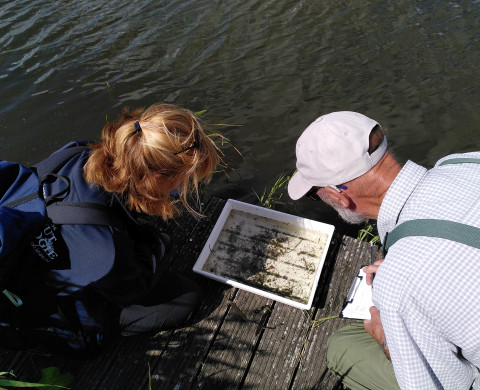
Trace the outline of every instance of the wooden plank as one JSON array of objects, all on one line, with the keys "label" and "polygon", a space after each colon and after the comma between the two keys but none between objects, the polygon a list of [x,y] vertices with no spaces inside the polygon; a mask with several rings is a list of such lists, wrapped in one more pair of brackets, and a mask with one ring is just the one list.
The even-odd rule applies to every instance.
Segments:
[{"label": "wooden plank", "polygon": [[[174,334],[163,354],[156,362],[152,362],[152,388],[157,389],[189,389],[210,349],[211,344],[217,335],[218,329],[225,317],[227,308],[218,301],[219,300],[205,300],[193,320],[193,325],[175,330]],[[206,296],[213,297],[218,297],[222,296],[223,287],[214,282],[209,282],[205,290]],[[140,388],[148,388],[147,381],[143,381]]]},{"label": "wooden plank", "polygon": [[276,302],[271,316],[268,322],[268,328],[264,330],[263,336],[260,342],[258,349],[254,355],[252,364],[245,380],[245,388],[251,388],[274,389],[288,389],[298,363],[298,358],[303,348],[302,342],[306,337],[311,321],[306,311]]},{"label": "wooden plank", "polygon": [[199,276],[192,271],[193,266],[204,246],[226,202],[224,199],[212,198],[206,206],[204,211],[205,217],[197,220],[194,219],[195,225],[187,226],[181,221],[174,225],[170,225],[169,232],[172,238],[182,237],[183,241],[179,242],[175,245],[176,255],[171,269],[198,280],[203,280],[204,278]]},{"label": "wooden plank", "polygon": [[[332,375],[326,366],[325,356],[327,341],[331,334],[341,327],[352,322],[352,320],[337,318],[322,322],[311,328],[308,338],[305,343],[305,351],[291,389],[319,388],[324,389],[333,389],[339,386],[339,380]],[[315,316],[315,320],[340,314],[346,296],[352,282],[356,276],[361,265],[369,264],[370,258],[370,248],[368,243],[359,241],[350,237],[343,237],[343,243],[338,254],[334,270],[332,275],[330,289],[324,306],[319,308]]]},{"label": "wooden plank", "polygon": [[[202,304],[193,317],[191,326],[176,330],[162,357],[151,363],[152,388],[173,389],[181,389],[188,388],[197,375],[221,324],[225,318],[228,308],[219,304],[223,301],[223,291],[227,289],[227,286],[217,283],[193,273],[192,268],[210,233],[226,201],[214,197],[207,205],[204,211],[206,217],[199,220],[193,229],[186,231],[182,225],[176,225],[174,231],[176,235],[182,235],[186,237],[184,244],[178,251],[172,266],[172,270],[180,272],[198,282],[203,289],[204,297]],[[139,388],[147,388],[148,382],[144,380]]]},{"label": "wooden plank", "polygon": [[0,372],[10,372],[12,369],[15,375],[21,372],[24,365],[27,364],[27,357],[24,351],[13,351],[5,350],[0,348]]},{"label": "wooden plank", "polygon": [[1,371],[8,371],[12,370],[16,376],[17,380],[37,382],[41,379],[41,369],[56,365],[58,358],[54,356],[41,354],[34,352],[2,350],[2,357],[0,365]]},{"label": "wooden plank", "polygon": [[[58,366],[62,372],[69,371],[76,377],[73,389],[119,390],[149,389],[149,364],[152,384],[152,389],[179,390],[216,388],[221,389],[307,389],[320,388],[325,390],[338,388],[339,382],[325,367],[325,348],[328,337],[341,326],[352,321],[344,319],[329,320],[316,325],[315,320],[340,313],[347,292],[359,266],[369,262],[369,245],[344,236],[340,250],[327,258],[312,309],[307,312],[240,290],[235,289],[195,274],[190,271],[226,202],[215,197],[204,205],[206,218],[196,220],[187,215],[167,223],[159,222],[159,228],[171,235],[173,249],[167,260],[172,269],[183,273],[197,281],[204,288],[204,300],[189,325],[174,331],[160,332],[156,335],[143,335],[120,339],[107,353],[96,359],[85,362],[29,353],[1,352],[0,359],[6,367],[16,357],[15,365],[32,380],[39,380],[41,367]],[[224,297],[225,291],[232,300],[235,306]]]},{"label": "wooden plank", "polygon": [[263,316],[262,310],[266,305],[270,306],[273,302],[265,298],[242,290],[238,290],[234,302],[247,318],[247,322],[238,310],[233,310],[231,305],[225,301],[229,308],[227,316],[221,326],[198,376],[193,383],[192,389],[236,389],[240,388],[252,357],[255,352],[260,335],[257,331],[258,324]]},{"label": "wooden plank", "polygon": [[305,311],[286,305],[275,303],[273,312],[268,322],[268,326],[274,329],[266,329],[260,343],[259,348],[253,359],[253,361],[244,384],[253,388],[278,389],[288,389],[294,377],[302,356],[309,330],[313,323],[313,314],[317,305],[325,285],[329,283],[330,274],[334,266],[339,236],[335,236],[332,240],[322,271],[311,311]]},{"label": "wooden plank", "polygon": [[[169,331],[157,335],[145,334],[122,338],[118,344],[115,353],[103,355],[102,360],[97,362],[99,366],[95,368],[95,362],[90,362],[82,370],[84,373],[82,377],[77,379],[75,389],[88,389],[107,390],[111,389],[122,390],[128,390],[139,388],[144,381],[148,379],[152,364],[162,357],[165,352],[168,348],[173,331]],[[89,387],[88,381],[85,377],[85,372],[91,372],[95,377],[93,382],[96,383],[95,387]],[[102,373],[101,368],[108,365],[107,369]],[[89,364],[93,363],[93,367]]]},{"label": "wooden plank", "polygon": [[[18,370],[14,364],[15,371],[19,374],[18,379],[30,381],[39,381],[41,369],[49,367],[57,367],[61,373],[69,372],[75,377],[71,389],[108,389],[128,390],[132,389],[131,383],[139,382],[148,376],[148,363],[156,345],[152,345],[152,336],[145,334],[128,338],[121,338],[107,351],[96,359],[86,360],[78,360],[68,359],[63,357],[32,352],[21,352],[24,362]],[[111,382],[116,383],[111,387]]]}]

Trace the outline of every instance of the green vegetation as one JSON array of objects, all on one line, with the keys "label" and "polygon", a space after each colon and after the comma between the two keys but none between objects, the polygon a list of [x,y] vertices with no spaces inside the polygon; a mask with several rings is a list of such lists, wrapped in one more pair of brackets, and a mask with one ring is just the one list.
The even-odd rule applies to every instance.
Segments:
[{"label": "green vegetation", "polygon": [[7,390],[7,388],[40,388],[45,390],[68,389],[67,385],[70,385],[73,381],[73,375],[69,373],[61,374],[60,373],[57,367],[49,367],[41,370],[42,377],[39,383],[26,382],[15,380],[15,375],[11,372],[0,372],[0,390]]},{"label": "green vegetation", "polygon": [[315,326],[320,326],[321,323],[327,320],[339,318],[339,315],[334,315],[330,316],[314,320],[312,320],[312,324],[315,328]]},{"label": "green vegetation", "polygon": [[360,229],[358,233],[357,239],[360,241],[365,241],[374,244],[378,242],[380,240],[378,235],[375,234],[376,230],[376,223],[372,223],[367,219],[364,224],[364,228]]},{"label": "green vegetation", "polygon": [[281,200],[285,190],[291,177],[283,173],[282,173],[276,181],[270,188],[266,187],[260,196],[255,190],[253,190],[258,200],[263,207],[271,209],[275,209],[275,206],[280,205],[280,204],[285,205],[286,203]]},{"label": "green vegetation", "polygon": [[[287,175],[282,172],[276,181],[271,187],[265,187],[261,195],[260,195],[254,190],[253,190],[261,206],[271,209],[275,209],[277,205],[285,205],[289,202],[281,201],[285,190],[292,175]],[[364,224],[364,227],[358,231],[357,240],[364,241],[374,244],[378,243],[380,240],[376,230],[376,223],[367,219]]]},{"label": "green vegetation", "polygon": [[[226,144],[230,144],[231,146],[242,159],[244,162],[245,160],[241,152],[232,144],[228,138],[219,133],[207,133],[207,135],[211,140],[214,146],[217,150],[220,157],[219,165],[221,169],[216,172],[222,172],[229,179],[228,171],[236,171],[235,169],[228,166],[225,162],[223,158],[225,156],[221,148],[225,146]],[[231,127],[240,127],[244,125],[239,124],[212,123],[207,123],[206,126],[208,127],[212,126]],[[195,116],[199,116],[207,112],[207,110],[202,110],[194,113]]]},{"label": "green vegetation", "polygon": [[152,383],[151,370],[150,363],[148,363],[148,378],[149,390],[153,389],[152,388]]},{"label": "green vegetation", "polygon": [[[283,201],[282,198],[292,176],[282,172],[275,182],[271,187],[266,186],[260,196],[253,188],[256,197],[262,207],[273,209],[280,205],[291,205],[291,202]],[[229,179],[228,171],[237,171],[227,165],[223,159],[224,155],[222,148],[228,143],[245,162],[245,159],[240,151],[232,144],[228,138],[219,133],[210,133],[206,135],[211,139],[213,144],[221,156],[219,165],[221,169],[217,172],[221,172]],[[366,220],[365,225],[358,233],[357,239],[361,241],[366,241],[374,244],[379,241],[379,236],[375,234],[376,230],[376,224]],[[240,127],[244,125],[238,124],[212,123],[207,123],[207,126]],[[196,116],[200,116],[206,113],[208,110],[201,110],[193,113]],[[110,89],[108,81],[105,85]],[[108,123],[108,116],[105,121]]]}]

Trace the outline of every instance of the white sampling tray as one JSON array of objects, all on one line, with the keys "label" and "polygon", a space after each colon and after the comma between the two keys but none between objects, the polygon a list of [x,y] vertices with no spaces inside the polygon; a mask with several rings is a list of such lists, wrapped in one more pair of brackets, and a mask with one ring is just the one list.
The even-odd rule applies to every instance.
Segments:
[{"label": "white sampling tray", "polygon": [[230,199],[226,204],[193,268],[194,272],[201,274],[207,277],[236,287],[301,309],[310,309],[335,226]]}]

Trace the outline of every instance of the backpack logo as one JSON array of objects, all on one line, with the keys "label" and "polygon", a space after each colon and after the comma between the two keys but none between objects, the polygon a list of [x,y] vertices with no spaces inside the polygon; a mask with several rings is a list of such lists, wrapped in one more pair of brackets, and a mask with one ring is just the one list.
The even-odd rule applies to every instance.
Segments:
[{"label": "backpack logo", "polygon": [[30,243],[33,249],[44,261],[48,263],[52,260],[58,257],[58,255],[55,249],[54,245],[57,240],[57,238],[55,234],[58,229],[55,225],[51,224],[47,224],[34,239]]}]

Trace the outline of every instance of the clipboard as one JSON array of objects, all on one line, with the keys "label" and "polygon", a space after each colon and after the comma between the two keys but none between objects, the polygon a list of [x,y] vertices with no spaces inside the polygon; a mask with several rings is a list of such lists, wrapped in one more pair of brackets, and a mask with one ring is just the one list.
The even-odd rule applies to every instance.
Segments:
[{"label": "clipboard", "polygon": [[343,309],[340,315],[341,318],[345,318],[365,320],[371,318],[369,310],[371,306],[374,306],[372,299],[372,286],[367,285],[366,280],[366,275],[363,271],[363,266],[359,271],[352,284],[346,298]]}]

